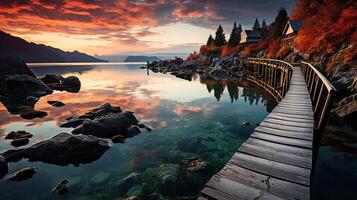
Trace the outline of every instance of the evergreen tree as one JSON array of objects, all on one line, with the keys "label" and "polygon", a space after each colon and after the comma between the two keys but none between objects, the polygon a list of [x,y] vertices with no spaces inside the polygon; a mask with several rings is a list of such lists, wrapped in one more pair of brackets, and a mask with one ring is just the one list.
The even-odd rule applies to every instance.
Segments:
[{"label": "evergreen tree", "polygon": [[240,37],[240,33],[237,27],[237,25],[235,21],[234,24],[229,40],[228,43],[228,45],[232,47],[233,46],[234,46],[238,45],[240,41],[239,42]]},{"label": "evergreen tree", "polygon": [[268,26],[266,25],[265,18],[262,23],[261,28],[260,34],[264,37],[264,36],[268,29]]},{"label": "evergreen tree", "polygon": [[285,8],[282,7],[278,12],[278,14],[276,18],[275,17],[274,26],[272,28],[272,39],[275,39],[279,37],[283,34],[283,31],[288,20],[288,15],[285,9]]},{"label": "evergreen tree", "polygon": [[239,44],[241,40],[241,34],[243,30],[242,31],[242,27],[240,23],[239,25],[238,28],[238,40],[237,38],[238,44]]},{"label": "evergreen tree", "polygon": [[215,43],[214,41],[215,46],[219,47],[224,45],[226,42],[225,34],[224,33],[223,29],[221,25],[220,24],[216,32],[215,39]]},{"label": "evergreen tree", "polygon": [[206,46],[210,46],[214,45],[215,41],[213,37],[211,36],[213,35],[210,35],[207,41]]},{"label": "evergreen tree", "polygon": [[261,28],[259,22],[257,18],[256,18],[253,28],[253,30],[260,31]]}]

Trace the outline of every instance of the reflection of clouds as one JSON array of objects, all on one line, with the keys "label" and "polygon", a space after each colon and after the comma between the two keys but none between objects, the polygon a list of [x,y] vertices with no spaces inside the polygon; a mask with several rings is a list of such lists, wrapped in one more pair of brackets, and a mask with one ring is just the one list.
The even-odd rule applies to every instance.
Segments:
[{"label": "reflection of clouds", "polygon": [[205,103],[200,106],[194,106],[180,105],[176,106],[174,110],[172,111],[175,113],[179,116],[185,116],[194,113],[202,113],[206,116],[211,115],[213,111],[219,107],[221,105],[218,105]]},{"label": "reflection of clouds", "polygon": [[180,116],[185,116],[191,113],[197,113],[202,111],[202,108],[197,106],[190,106],[178,105],[174,110],[175,113]]}]

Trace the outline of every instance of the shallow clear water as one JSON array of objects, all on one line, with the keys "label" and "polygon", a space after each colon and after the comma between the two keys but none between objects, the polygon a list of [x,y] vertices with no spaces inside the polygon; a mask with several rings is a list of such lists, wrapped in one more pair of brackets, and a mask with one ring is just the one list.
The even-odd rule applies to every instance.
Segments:
[{"label": "shallow clear water", "polygon": [[[274,100],[261,89],[246,82],[237,82],[204,80],[197,77],[191,82],[164,74],[153,74],[147,75],[147,71],[139,69],[140,64],[109,64],[92,66],[87,64],[82,66],[72,65],[63,66],[59,65],[48,67],[44,66],[31,68],[39,76],[51,73],[61,74],[65,76],[74,75],[79,77],[83,86],[79,93],[56,92],[52,95],[41,98],[35,108],[49,113],[44,119],[26,120],[8,113],[0,103],[0,152],[12,148],[8,141],[1,139],[7,133],[14,130],[26,130],[34,134],[29,145],[51,137],[61,132],[69,132],[72,130],[58,127],[67,116],[80,115],[107,102],[120,106],[125,110],[134,111],[136,116],[144,123],[154,128],[152,132],[144,132],[128,140],[123,144],[115,144],[99,159],[89,164],[83,164],[78,167],[72,166],[59,166],[37,162],[22,161],[8,164],[10,172],[23,167],[32,166],[38,167],[38,171],[31,179],[20,182],[9,182],[4,178],[0,180],[0,199],[112,199],[134,195],[143,195],[158,192],[168,199],[187,199],[196,195],[211,176],[222,168],[236,150],[249,136],[257,123],[263,120],[275,106]],[[326,144],[320,147],[312,184],[312,199],[356,199],[357,166],[357,153]],[[190,173],[183,168],[182,159],[196,156],[210,163],[206,171]],[[174,187],[163,187],[158,178],[159,167],[166,166],[166,170],[174,172],[177,167],[180,171]],[[69,193],[61,196],[55,193],[51,193],[51,189],[62,179],[69,179]],[[121,188],[122,179],[133,172],[142,174],[140,180],[129,188]],[[47,104],[47,100],[59,100],[65,103],[64,107],[56,108]],[[249,126],[241,125],[245,121],[251,122]]]},{"label": "shallow clear water", "polygon": [[[147,71],[140,69],[140,64],[117,64],[113,65],[57,66],[48,67],[44,66],[32,68],[38,77],[51,73],[60,74],[64,76],[74,75],[80,78],[83,87],[79,93],[56,92],[51,95],[41,98],[36,105],[36,110],[48,112],[48,116],[41,119],[29,120],[23,120],[18,116],[9,114],[2,104],[0,107],[0,136],[16,130],[25,130],[34,134],[28,146],[39,141],[49,138],[61,132],[70,132],[71,129],[58,127],[67,116],[80,115],[107,102],[119,106],[124,110],[133,111],[140,120],[153,128],[153,132],[144,132],[128,140],[123,144],[115,144],[99,159],[89,164],[83,164],[78,167],[71,165],[63,167],[39,162],[29,162],[25,160],[9,164],[9,172],[28,166],[38,167],[38,171],[31,179],[20,182],[9,182],[3,178],[0,182],[0,189],[1,199],[51,199],[55,198],[78,199],[111,199],[134,195],[144,195],[156,192],[169,199],[191,197],[197,195],[204,184],[212,175],[221,169],[237,149],[249,136],[258,123],[262,121],[276,105],[275,101],[261,89],[246,82],[203,80],[198,76],[191,82],[177,78],[168,74],[153,74],[147,75]],[[184,167],[181,160],[195,156],[209,163],[206,170],[195,172],[188,172]],[[159,170],[163,168],[171,173],[179,170],[175,186],[166,185],[158,179]],[[50,190],[62,179],[69,179],[70,192],[61,197]],[[121,180],[133,172],[141,174],[141,180],[127,188],[122,189]],[[59,108],[53,107],[47,104],[47,100],[58,100],[64,102],[66,106]],[[0,144],[0,152],[12,148],[7,140],[1,139]],[[241,124],[245,121],[251,122],[248,126]]]}]

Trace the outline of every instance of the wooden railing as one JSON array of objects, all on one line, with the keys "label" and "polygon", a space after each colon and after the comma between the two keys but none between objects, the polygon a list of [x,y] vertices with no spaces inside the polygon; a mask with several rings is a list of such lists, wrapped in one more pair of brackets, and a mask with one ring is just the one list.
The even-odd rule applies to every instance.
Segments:
[{"label": "wooden railing", "polygon": [[244,68],[249,72],[247,79],[266,89],[270,93],[271,93],[278,102],[282,100],[289,88],[293,68],[291,64],[280,60],[272,59],[253,58],[250,58],[242,60]]},{"label": "wooden railing", "polygon": [[332,84],[312,65],[306,62],[301,62],[301,69],[305,79],[311,98],[314,111],[315,127],[316,131],[322,132],[327,120],[333,101],[336,90]]}]

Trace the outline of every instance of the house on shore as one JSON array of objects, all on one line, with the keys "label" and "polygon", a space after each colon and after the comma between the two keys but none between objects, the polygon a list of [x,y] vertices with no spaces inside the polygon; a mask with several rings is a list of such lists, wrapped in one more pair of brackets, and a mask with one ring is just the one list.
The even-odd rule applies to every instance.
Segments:
[{"label": "house on shore", "polygon": [[291,45],[293,42],[298,33],[298,32],[302,26],[302,21],[298,20],[289,20],[286,25],[284,29],[283,34],[282,43]]},{"label": "house on shore", "polygon": [[244,44],[251,43],[255,43],[260,41],[261,37],[260,33],[258,32],[260,31],[254,30],[244,30],[241,34],[241,39],[240,43],[246,43]]}]

